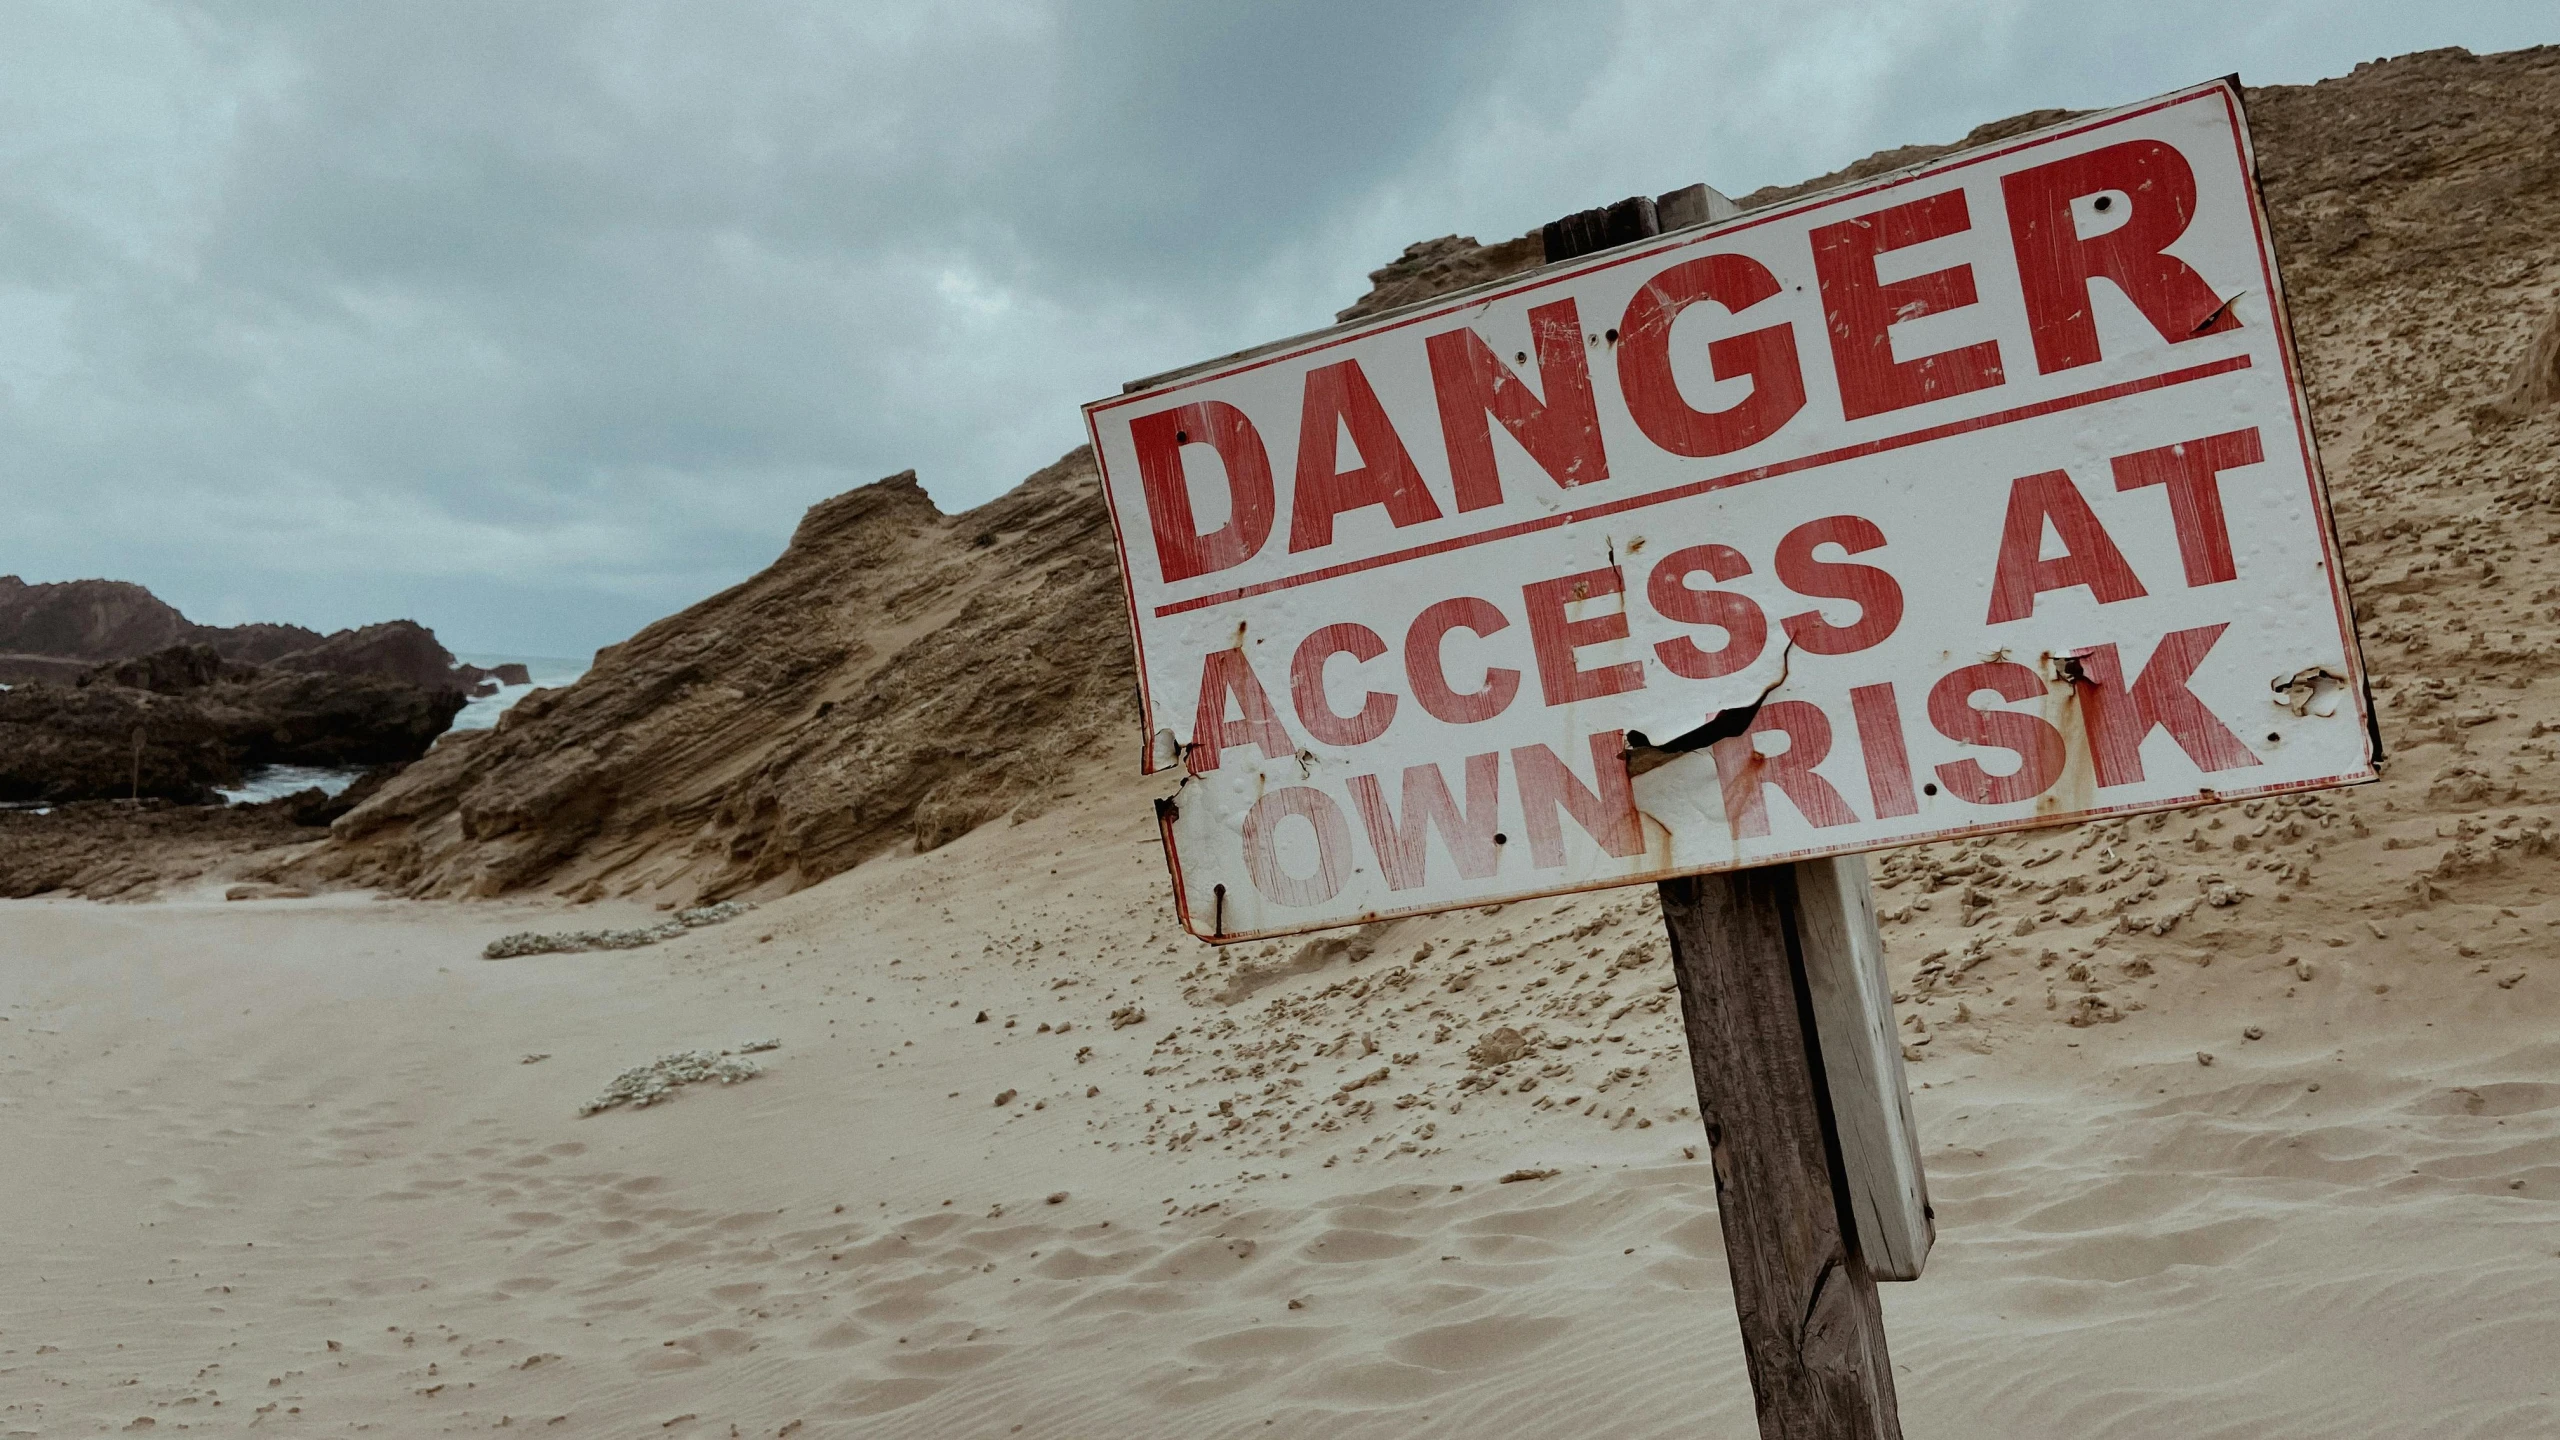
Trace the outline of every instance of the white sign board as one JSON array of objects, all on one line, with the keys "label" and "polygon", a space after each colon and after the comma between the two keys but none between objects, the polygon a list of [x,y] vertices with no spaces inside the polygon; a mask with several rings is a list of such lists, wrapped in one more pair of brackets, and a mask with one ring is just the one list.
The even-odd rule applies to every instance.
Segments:
[{"label": "white sign board", "polygon": [[2219,82],[1798,202],[1649,240],[1192,370],[1086,407],[1121,545],[1148,724],[1147,768],[1185,768],[1162,832],[1186,926],[1223,941],[1692,873],[2374,779],[2362,673],[2236,88]]}]

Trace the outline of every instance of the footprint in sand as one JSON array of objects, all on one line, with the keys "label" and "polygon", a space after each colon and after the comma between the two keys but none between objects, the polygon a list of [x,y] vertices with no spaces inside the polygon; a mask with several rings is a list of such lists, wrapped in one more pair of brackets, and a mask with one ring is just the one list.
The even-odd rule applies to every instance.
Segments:
[{"label": "footprint in sand", "polygon": [[2277,1225],[2273,1221],[2254,1218],[2236,1218],[2149,1235],[2127,1230],[2096,1237],[2077,1237],[2027,1267],[2036,1272],[2064,1280],[2090,1280],[2113,1283],[2146,1278],[2180,1266],[2226,1266],[2273,1240]]},{"label": "footprint in sand", "polygon": [[929,1317],[945,1308],[944,1302],[933,1297],[929,1290],[939,1287],[939,1281],[920,1283],[909,1281],[865,1288],[865,1292],[879,1290],[887,1292],[884,1298],[859,1307],[855,1313],[867,1319],[890,1324],[910,1323]]},{"label": "footprint in sand", "polygon": [[841,1349],[861,1344],[870,1338],[874,1332],[870,1328],[851,1320],[839,1320],[811,1336],[805,1343],[811,1349]]},{"label": "footprint in sand", "polygon": [[839,1399],[827,1408],[850,1418],[886,1413],[924,1400],[946,1388],[948,1381],[908,1377],[894,1379],[849,1381],[837,1390]]},{"label": "footprint in sand", "polygon": [[1017,1348],[1009,1345],[964,1343],[920,1349],[902,1349],[883,1358],[888,1367],[909,1375],[954,1375],[968,1372],[988,1363]]},{"label": "footprint in sand", "polygon": [[664,1342],[660,1346],[633,1357],[633,1367],[644,1373],[659,1373],[698,1367],[711,1360],[743,1352],[752,1348],[755,1342],[751,1332],[732,1328],[717,1328]]},{"label": "footprint in sand", "polygon": [[1344,1326],[1256,1326],[1209,1337],[1181,1348],[1181,1364],[1161,1366],[1153,1374],[1140,1377],[1134,1387],[1135,1392],[1164,1406],[1179,1407],[1221,1399],[1267,1382],[1276,1373],[1307,1362],[1307,1357],[1344,1332]]},{"label": "footprint in sand", "polygon": [[1417,1237],[1363,1229],[1331,1229],[1311,1239],[1299,1250],[1302,1258],[1321,1263],[1348,1263],[1386,1259],[1411,1252],[1424,1242]]},{"label": "footprint in sand", "polygon": [[1049,1253],[1031,1266],[1033,1273],[1044,1278],[1067,1280],[1126,1273],[1154,1258],[1161,1252],[1155,1247],[1147,1246],[1119,1252],[1097,1254],[1069,1246]]},{"label": "footprint in sand", "polygon": [[1712,1210],[1700,1210],[1661,1232],[1663,1241],[1689,1256],[1698,1259],[1723,1259],[1726,1253],[1719,1214]]},{"label": "footprint in sand", "polygon": [[2560,1108],[2560,1085],[2529,1082],[2506,1082],[2457,1087],[2432,1093],[2406,1107],[2410,1113],[2424,1115],[2458,1115],[2496,1117],[2511,1117]]},{"label": "footprint in sand", "polygon": [[1391,1342],[1384,1349],[1391,1358],[1432,1370],[1458,1372],[1480,1370],[1508,1364],[1556,1340],[1566,1331],[1569,1322],[1560,1317],[1495,1316],[1426,1328]]},{"label": "footprint in sand", "polygon": [[1299,1356],[1322,1345],[1330,1338],[1343,1332],[1340,1326],[1298,1325],[1249,1327],[1206,1338],[1183,1347],[1183,1354],[1207,1363],[1224,1365]]},{"label": "footprint in sand", "polygon": [[1157,1282],[1175,1279],[1198,1280],[1218,1280],[1233,1275],[1254,1257],[1259,1248],[1253,1240],[1228,1237],[1202,1237],[1185,1243],[1166,1253],[1136,1279]]},{"label": "footprint in sand", "polygon": [[1062,1307],[1058,1313],[1067,1317],[1121,1317],[1169,1313],[1196,1308],[1201,1302],[1188,1286],[1163,1283],[1129,1283],[1095,1291]]}]

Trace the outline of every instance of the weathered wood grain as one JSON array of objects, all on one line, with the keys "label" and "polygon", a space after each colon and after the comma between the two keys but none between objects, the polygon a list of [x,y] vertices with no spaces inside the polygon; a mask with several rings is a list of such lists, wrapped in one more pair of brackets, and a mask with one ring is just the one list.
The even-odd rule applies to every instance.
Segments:
[{"label": "weathered wood grain", "polygon": [[1912,1280],[1920,1276],[1935,1235],[1865,858],[1851,855],[1797,862],[1793,867],[1797,894],[1797,932],[1842,1164],[1846,1198],[1861,1253],[1878,1280]]},{"label": "weathered wood grain", "polygon": [[1896,1402],[1875,1282],[1852,1237],[1828,1116],[1793,918],[1797,887],[1791,867],[1776,866],[1664,882],[1659,886],[1713,1168],[1739,1323],[1763,1440],[1900,1440]]}]

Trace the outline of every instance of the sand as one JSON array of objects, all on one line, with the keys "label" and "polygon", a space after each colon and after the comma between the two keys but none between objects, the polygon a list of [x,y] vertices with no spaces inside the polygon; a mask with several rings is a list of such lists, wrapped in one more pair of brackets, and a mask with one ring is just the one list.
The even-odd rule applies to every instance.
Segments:
[{"label": "sand", "polygon": [[[0,1131],[13,1236],[0,1267],[0,1436],[259,1426],[413,1434],[514,1427],[586,1435],[1752,1435],[1704,1153],[1650,900],[1639,890],[1402,923],[1347,945],[1209,952],[1170,929],[1141,789],[1098,773],[1080,804],[886,861],[644,950],[478,959],[508,932],[647,922],[640,908],[318,898],[224,903],[216,883],[145,906],[34,899],[0,908]],[[2333,819],[2333,856],[2299,898],[2203,908],[2164,937],[2089,926],[1981,945],[1988,959],[1912,998],[1919,1111],[1941,1236],[1927,1275],[1884,1292],[1908,1433],[1915,1436],[2512,1436],[2560,1432],[2560,985],[2547,861],[2523,858],[2424,908],[2357,904],[2406,883],[2396,830]],[[734,1049],[776,1036],[755,1077],[581,1118],[579,1108],[622,1071],[675,1051]],[[1968,941],[1952,884],[1887,932],[1901,975]],[[2090,986],[2034,961],[2048,941],[2096,956],[2110,1022],[2073,1025]],[[2016,865],[2096,833],[2061,831],[1975,847]],[[1468,1052],[1507,1024],[1539,1047],[1490,1074]],[[2034,871],[2100,881],[2098,845]],[[2326,805],[2376,814],[2390,784]],[[1910,878],[1882,893],[1889,913],[1919,897]]]}]

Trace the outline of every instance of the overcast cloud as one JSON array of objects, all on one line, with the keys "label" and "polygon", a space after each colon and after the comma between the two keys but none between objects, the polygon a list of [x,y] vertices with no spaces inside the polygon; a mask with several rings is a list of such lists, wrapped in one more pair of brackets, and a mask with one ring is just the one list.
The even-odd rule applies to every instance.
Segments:
[{"label": "overcast cloud", "polygon": [[137,579],[204,621],[285,620],[326,628],[413,615],[462,650],[578,656],[757,570],[811,501],[911,466],[946,510],[982,503],[1079,442],[1078,405],[1133,377],[1327,322],[1405,242],[1455,231],[1495,240],[1581,207],[1703,180],[1736,195],[2038,106],[2107,106],[2235,70],[2251,83],[2313,81],[2377,56],[2457,43],[2484,52],[2560,39],[2548,0],[2487,3],[1750,3],[1263,4],[544,3],[15,3],[0,12],[0,573]]}]

